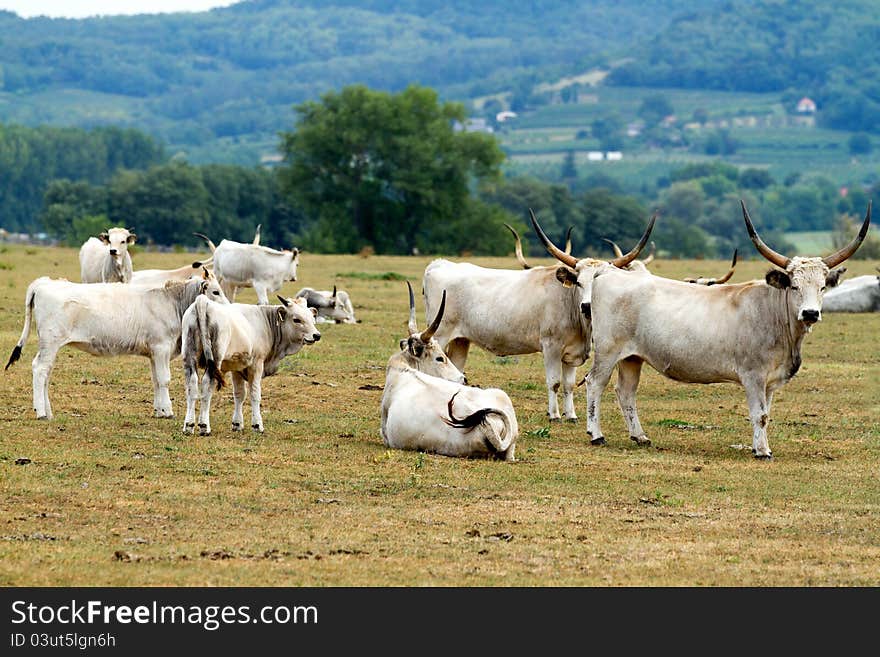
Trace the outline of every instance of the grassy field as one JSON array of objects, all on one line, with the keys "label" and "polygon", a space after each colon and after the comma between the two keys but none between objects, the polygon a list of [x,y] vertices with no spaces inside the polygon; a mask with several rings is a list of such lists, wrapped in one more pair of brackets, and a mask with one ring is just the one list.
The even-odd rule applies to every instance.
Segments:
[{"label": "grassy field", "polygon": [[[579,424],[548,424],[540,355],[498,358],[474,348],[466,370],[471,383],[504,388],[513,400],[521,428],[516,463],[460,459],[385,449],[379,436],[379,409],[386,362],[406,329],[407,301],[403,276],[417,284],[428,258],[303,255],[297,281],[282,289],[289,296],[303,286],[349,290],[361,325],[320,325],[324,338],[291,358],[263,386],[264,435],[230,432],[231,398],[228,389],[215,396],[212,437],[184,437],[181,432],[183,393],[181,360],[173,361],[175,420],[152,419],[148,360],[134,357],[98,359],[69,348],[60,351],[50,391],[57,419],[37,422],[32,411],[30,362],[37,349],[33,331],[20,361],[3,374],[0,402],[0,585],[185,585],[344,586],[387,585],[542,586],[685,586],[879,585],[880,576],[880,352],[877,347],[880,315],[827,315],[806,341],[802,371],[775,396],[769,432],[775,461],[758,463],[749,453],[751,437],[743,390],[735,385],[691,386],[670,382],[645,367],[639,396],[641,417],[654,446],[638,449],[628,438],[610,385],[602,402],[608,447],[592,448],[585,437],[583,388],[578,391]],[[0,247],[0,349],[6,358],[21,333],[25,285],[42,273],[78,280],[76,250]],[[658,275],[721,274],[727,262],[658,260],[652,268]],[[180,266],[192,255],[138,253],[135,268]],[[741,262],[733,282],[764,275],[766,261]],[[850,275],[872,272],[877,262],[851,261]],[[494,267],[513,267],[513,257],[473,260]]]}]

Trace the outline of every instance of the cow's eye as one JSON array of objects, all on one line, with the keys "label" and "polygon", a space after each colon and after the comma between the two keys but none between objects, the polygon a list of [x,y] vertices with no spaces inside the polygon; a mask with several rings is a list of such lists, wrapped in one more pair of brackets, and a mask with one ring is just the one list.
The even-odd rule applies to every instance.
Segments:
[{"label": "cow's eye", "polygon": [[219,291],[216,291],[216,290],[211,293],[214,295],[219,295]]},{"label": "cow's eye", "polygon": [[821,292],[825,292],[826,290],[826,286],[824,286],[821,288]]},{"label": "cow's eye", "polygon": [[435,361],[436,360],[438,362],[444,362],[444,358],[442,357],[436,357]]},{"label": "cow's eye", "polygon": [[294,323],[299,324],[303,323],[302,322],[302,320],[298,318],[294,318]]}]

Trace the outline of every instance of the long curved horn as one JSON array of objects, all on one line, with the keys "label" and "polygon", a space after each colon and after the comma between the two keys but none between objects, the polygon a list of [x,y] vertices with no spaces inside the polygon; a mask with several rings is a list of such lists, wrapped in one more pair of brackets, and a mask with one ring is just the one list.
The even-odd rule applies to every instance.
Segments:
[{"label": "long curved horn", "polygon": [[643,263],[646,265],[650,264],[655,258],[656,246],[654,241],[652,240],[650,244],[650,251],[648,256],[644,260],[643,258]]},{"label": "long curved horn", "polygon": [[216,248],[213,242],[205,235],[201,233],[195,232],[192,234],[202,239],[206,242],[210,249],[213,254]]},{"label": "long curved horn", "polygon": [[788,258],[774,251],[763,242],[758,235],[753,225],[743,200],[741,200],[741,204],[745,223],[750,237],[758,252],[769,261],[782,269],[786,269],[791,260]]},{"label": "long curved horn", "polygon": [[409,281],[407,281],[407,285],[409,293],[409,305],[410,311],[408,325],[409,335],[415,335],[418,331],[416,320],[416,311],[413,290]]},{"label": "long curved horn", "polygon": [[522,248],[521,240],[519,235],[513,227],[506,223],[502,224],[512,233],[515,239],[515,254],[517,260],[523,269],[530,269],[531,267],[524,259]]},{"label": "long curved horn", "polygon": [[576,267],[578,259],[562,251],[551,242],[538,223],[534,213],[531,208],[529,209],[532,225],[539,238],[549,253],[555,257],[564,264],[572,268]]},{"label": "long curved horn", "polygon": [[259,245],[260,241],[261,228],[261,224],[258,224],[255,230],[255,234],[252,243],[254,245]]},{"label": "long curved horn", "polygon": [[871,215],[871,201],[869,201],[865,218],[861,228],[858,234],[851,243],[833,254],[825,257],[821,260],[830,268],[834,268],[841,263],[854,254],[864,240],[866,236],[870,223]]},{"label": "long curved horn", "polygon": [[610,263],[619,268],[624,268],[637,258],[637,257],[648,241],[657,217],[656,211],[652,216],[647,228],[639,242],[630,252],[622,256],[609,261]]},{"label": "long curved horn", "polygon": [[442,319],[444,313],[446,300],[446,290],[443,290],[441,302],[436,315],[430,326],[426,330],[422,332],[419,338],[422,342],[429,342],[438,328]]},{"label": "long curved horn", "polygon": [[572,247],[571,234],[574,226],[569,226],[566,236],[565,249],[565,254],[571,254]]},{"label": "long curved horn", "polygon": [[333,287],[332,298],[335,298],[337,295],[337,287],[335,283]]},{"label": "long curved horn", "polygon": [[619,246],[613,241],[607,238],[601,238],[606,242],[611,245],[616,257],[622,257],[623,253]]},{"label": "long curved horn", "polygon": [[730,268],[726,274],[720,278],[715,281],[716,284],[722,284],[727,282],[732,276],[734,272],[737,263],[738,255],[738,249],[735,249],[732,260]]}]

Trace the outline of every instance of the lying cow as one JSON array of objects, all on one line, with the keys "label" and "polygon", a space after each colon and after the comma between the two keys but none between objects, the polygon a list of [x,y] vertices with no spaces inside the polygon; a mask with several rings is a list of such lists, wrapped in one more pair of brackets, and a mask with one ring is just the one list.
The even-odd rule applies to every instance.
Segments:
[{"label": "lying cow", "polygon": [[80,247],[79,256],[82,283],[106,283],[117,282],[130,283],[132,276],[132,261],[127,247],[136,241],[136,235],[126,228],[114,227],[96,237],[91,237]]},{"label": "lying cow", "polygon": [[150,269],[133,271],[131,277],[131,284],[136,285],[144,285],[157,287],[162,286],[169,281],[184,281],[199,275],[203,268],[211,264],[212,258],[202,261],[196,261],[190,264],[174,269],[167,270],[161,269]]},{"label": "lying cow", "polygon": [[709,277],[699,277],[695,278],[691,277],[683,279],[685,282],[700,285],[709,286],[719,284],[723,284],[730,280],[735,270],[738,257],[738,249],[735,249],[729,270],[725,275],[719,278]]},{"label": "lying cow", "polygon": [[[230,301],[234,301],[238,288],[252,287],[257,295],[258,304],[268,305],[268,293],[278,291],[286,281],[296,281],[299,251],[296,249],[280,251],[255,244],[246,244],[224,239],[217,247],[207,236],[200,233],[194,234],[206,241],[213,254],[213,264],[214,272]],[[255,241],[260,239],[257,233]]]},{"label": "lying cow", "polygon": [[518,436],[518,426],[513,406],[507,394],[497,388],[483,389],[466,386],[464,376],[445,355],[433,336],[443,317],[446,299],[444,292],[437,314],[427,329],[420,333],[416,325],[414,297],[411,285],[407,281],[410,302],[409,337],[400,341],[400,352],[392,356],[387,363],[385,386],[381,406],[381,434],[384,444],[392,448],[418,450],[459,457],[492,456],[509,461],[515,461],[515,442]]},{"label": "lying cow", "polygon": [[880,276],[874,275],[864,275],[843,281],[839,286],[827,292],[823,301],[823,309],[827,312],[847,312],[851,313],[874,312],[880,312]]},{"label": "lying cow", "polygon": [[170,360],[180,354],[181,317],[197,297],[206,296],[223,303],[228,303],[219,285],[207,269],[203,269],[203,278],[180,282],[169,282],[163,287],[154,288],[115,283],[101,284],[83,284],[45,277],[38,278],[28,286],[25,302],[25,318],[23,332],[6,365],[7,370],[19,358],[30,331],[31,320],[36,321],[39,347],[32,364],[34,409],[38,419],[52,419],[52,411],[49,399],[49,380],[58,350],[68,344],[95,356],[138,355],[150,357],[154,397],[154,415],[163,418],[174,417],[168,386],[170,382]]},{"label": "lying cow", "polygon": [[[562,388],[564,418],[577,422],[573,396],[576,380],[576,369],[586,361],[590,351],[590,298],[594,270],[609,262],[592,258],[577,259],[557,248],[543,232],[535,216],[531,213],[533,227],[547,250],[565,265],[524,270],[504,270],[484,268],[468,263],[456,263],[443,259],[434,260],[424,269],[423,284],[426,313],[436,313],[443,290],[450,292],[444,321],[436,333],[436,339],[457,368],[463,371],[471,342],[498,356],[542,352],[548,396],[548,415],[551,421],[560,420],[557,392]],[[635,259],[647,243],[656,218],[655,214],[638,244],[631,252],[610,261],[615,267],[625,267]]]},{"label": "lying cow", "polygon": [[302,288],[293,298],[305,298],[309,307],[317,309],[317,322],[357,323],[350,297],[346,291],[339,291],[335,285],[332,291],[317,291],[311,288]]},{"label": "lying cow", "polygon": [[855,253],[867,234],[871,212],[870,204],[859,234],[849,245],[826,257],[785,257],[766,246],[755,231],[744,203],[742,209],[747,230],[758,252],[778,268],[769,270],[764,280],[730,285],[698,286],[650,275],[635,275],[606,266],[597,272],[592,288],[594,362],[587,377],[588,429],[592,444],[606,444],[599,423],[600,398],[616,366],[618,373],[616,393],[631,439],[641,445],[651,444],[640,423],[636,409],[636,392],[643,362],[673,380],[694,383],[734,382],[744,386],[753,430],[752,450],[757,458],[772,458],[766,434],[773,392],[792,378],[800,368],[802,341],[820,319],[824,292],[837,284],[842,269],[833,269]]},{"label": "lying cow", "polygon": [[[252,429],[263,433],[264,427],[260,409],[262,378],[275,374],[283,358],[299,351],[304,344],[313,344],[322,338],[314,323],[315,311],[308,308],[304,299],[286,299],[279,296],[282,305],[216,304],[205,298],[198,299],[184,315],[182,322],[182,347],[187,404],[183,431],[187,434],[193,433],[196,421],[196,401],[201,401],[198,423],[200,435],[210,435],[210,409],[213,381],[220,389],[224,384],[224,372],[232,372],[234,408],[232,418],[232,431],[241,431],[243,424],[242,406],[246,395],[246,383],[250,392]],[[198,378],[198,366],[205,369],[200,386]]]}]

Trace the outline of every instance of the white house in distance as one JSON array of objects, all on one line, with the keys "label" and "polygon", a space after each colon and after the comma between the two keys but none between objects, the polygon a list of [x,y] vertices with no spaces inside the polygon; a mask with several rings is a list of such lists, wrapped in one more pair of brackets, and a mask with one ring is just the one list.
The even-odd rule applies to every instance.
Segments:
[{"label": "white house in distance", "polygon": [[798,102],[796,108],[796,112],[804,114],[812,114],[816,112],[817,108],[816,104],[813,100],[808,97],[802,97]]},{"label": "white house in distance", "polygon": [[506,110],[497,113],[495,119],[496,117],[496,122],[501,123],[510,119],[516,118],[518,116],[516,112]]}]

